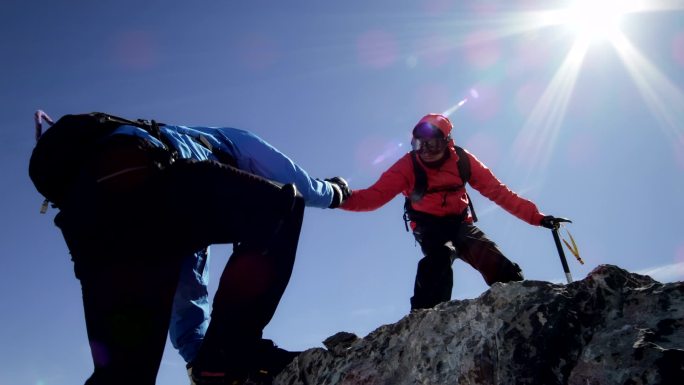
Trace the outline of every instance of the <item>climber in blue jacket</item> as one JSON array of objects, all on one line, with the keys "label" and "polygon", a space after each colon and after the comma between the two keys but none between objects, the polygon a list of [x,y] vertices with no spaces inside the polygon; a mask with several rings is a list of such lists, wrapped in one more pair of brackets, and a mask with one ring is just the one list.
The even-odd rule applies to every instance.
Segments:
[{"label": "climber in blue jacket", "polygon": [[[313,178],[287,156],[253,133],[248,131],[234,128],[163,126],[162,130],[174,141],[184,156],[191,159],[204,160],[216,158],[212,153],[207,153],[207,148],[193,139],[188,140],[187,135],[194,139],[201,135],[212,140],[219,150],[231,155],[236,163],[237,168],[282,184],[293,183],[303,198],[307,207],[327,208],[331,205],[338,184]],[[209,322],[210,307],[207,288],[209,277],[209,250],[205,249],[187,257],[183,262],[178,288],[175,295],[170,328],[170,340],[186,362],[190,363],[196,355]],[[147,140],[156,141],[145,131],[133,126],[121,126],[114,134],[140,135]]]},{"label": "climber in blue jacket", "polygon": [[[253,133],[248,131],[232,128],[193,127],[193,129],[209,135],[218,141],[220,145],[234,157],[238,168],[280,183],[293,183],[304,199],[305,207],[329,208],[335,199],[340,199],[336,195],[337,189],[344,186],[339,185],[340,179],[330,182],[313,178],[287,156]],[[209,267],[210,254],[208,248],[197,252],[183,261],[179,283],[175,296],[169,334],[171,342],[188,364],[189,373],[192,377],[190,364],[196,356],[207,329],[211,307],[208,297]],[[197,158],[202,158],[198,153]]]},{"label": "climber in blue jacket", "polygon": [[[233,128],[195,127],[160,125],[156,135],[138,126],[122,124],[93,153],[88,166],[73,183],[55,218],[71,253],[77,278],[81,281],[86,324],[95,370],[86,384],[106,384],[121,383],[154,384],[163,352],[167,329],[173,343],[187,362],[193,383],[241,383],[248,380],[267,384],[297,353],[282,350],[261,335],[273,315],[291,275],[305,206],[324,208],[339,206],[350,193],[343,179],[320,180],[311,177],[288,157],[251,132]],[[232,242],[233,252],[221,276],[211,309],[211,322],[207,322],[209,311],[207,292],[208,245]],[[170,161],[160,154],[173,153]]]}]

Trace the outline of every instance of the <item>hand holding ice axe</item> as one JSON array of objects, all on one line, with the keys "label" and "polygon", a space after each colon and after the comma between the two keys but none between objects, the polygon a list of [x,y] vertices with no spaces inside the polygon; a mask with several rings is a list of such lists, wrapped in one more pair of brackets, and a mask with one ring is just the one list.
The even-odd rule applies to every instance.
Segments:
[{"label": "hand holding ice axe", "polygon": [[[568,283],[572,283],[572,278],[561,243],[561,239],[558,231],[562,223],[566,222],[568,223],[572,223],[572,221],[566,218],[547,216],[541,220],[541,225],[552,230],[552,233]],[[564,239],[562,240],[581,264],[585,263],[583,262],[579,255],[579,251],[575,242],[569,232],[568,232],[572,245]]]}]

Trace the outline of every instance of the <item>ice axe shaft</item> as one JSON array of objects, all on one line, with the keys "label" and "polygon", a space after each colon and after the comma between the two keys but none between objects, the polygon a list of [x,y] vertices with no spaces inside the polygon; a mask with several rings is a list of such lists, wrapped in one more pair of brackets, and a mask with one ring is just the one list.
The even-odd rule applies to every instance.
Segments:
[{"label": "ice axe shaft", "polygon": [[560,239],[559,230],[561,222],[565,222],[572,223],[572,221],[566,218],[554,218],[554,226],[552,230],[552,234],[555,242],[565,275],[568,283],[572,283],[573,281],[571,273],[566,259]]},{"label": "ice axe shaft", "polygon": [[558,231],[558,227],[555,227],[552,231],[553,236],[559,255],[565,274],[568,283],[572,283],[573,281],[571,273],[563,250]]}]

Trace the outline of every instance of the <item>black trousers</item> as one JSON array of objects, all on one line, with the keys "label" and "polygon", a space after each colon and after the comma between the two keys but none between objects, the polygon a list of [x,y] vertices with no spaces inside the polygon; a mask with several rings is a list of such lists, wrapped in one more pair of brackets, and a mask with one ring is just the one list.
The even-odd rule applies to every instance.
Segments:
[{"label": "black trousers", "polygon": [[81,282],[86,325],[95,369],[86,384],[154,384],[164,349],[174,294],[177,286],[181,262],[184,257],[211,244],[233,243],[233,253],[224,269],[214,301],[210,326],[200,354],[211,355],[213,351],[234,352],[260,338],[262,330],[271,319],[289,280],[294,262],[304,210],[304,202],[291,185],[283,186],[223,164],[211,161],[179,161],[161,171],[143,170],[140,178],[133,173],[122,178],[96,182],[96,177],[86,174],[76,183],[68,201],[55,218],[56,225],[61,229],[73,259],[76,276]]},{"label": "black trousers", "polygon": [[460,258],[477,270],[482,276],[488,285],[498,282],[520,281],[524,279],[519,266],[506,258],[494,242],[487,238],[485,234],[473,224],[463,222],[459,217],[451,218],[427,217],[420,221],[415,221],[414,235],[421,247],[424,256],[419,262],[414,287],[414,294],[411,300],[411,309],[431,308],[440,303],[450,301],[453,285],[453,275],[452,264],[455,258]]}]

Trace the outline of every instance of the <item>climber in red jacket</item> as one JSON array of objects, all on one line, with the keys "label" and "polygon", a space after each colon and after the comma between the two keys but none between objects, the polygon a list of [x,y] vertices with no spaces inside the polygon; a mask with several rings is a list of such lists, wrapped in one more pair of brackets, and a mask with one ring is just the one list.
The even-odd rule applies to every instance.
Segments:
[{"label": "climber in red jacket", "polygon": [[428,114],[420,120],[413,130],[412,151],[402,157],[380,176],[379,180],[367,189],[350,190],[342,178],[334,178],[349,197],[339,208],[351,211],[370,211],[381,207],[401,192],[406,198],[406,216],[425,257],[419,261],[411,305],[412,309],[428,308],[450,299],[453,283],[453,272],[451,266],[457,256],[480,272],[488,285],[498,282],[523,281],[523,275],[519,266],[506,258],[497,246],[474,224],[472,208],[468,210],[470,201],[465,188],[465,182],[513,215],[530,224],[552,228],[554,217],[542,214],[534,203],[519,196],[499,181],[489,169],[473,155],[455,145],[450,134],[453,126],[447,117],[439,114]]}]

